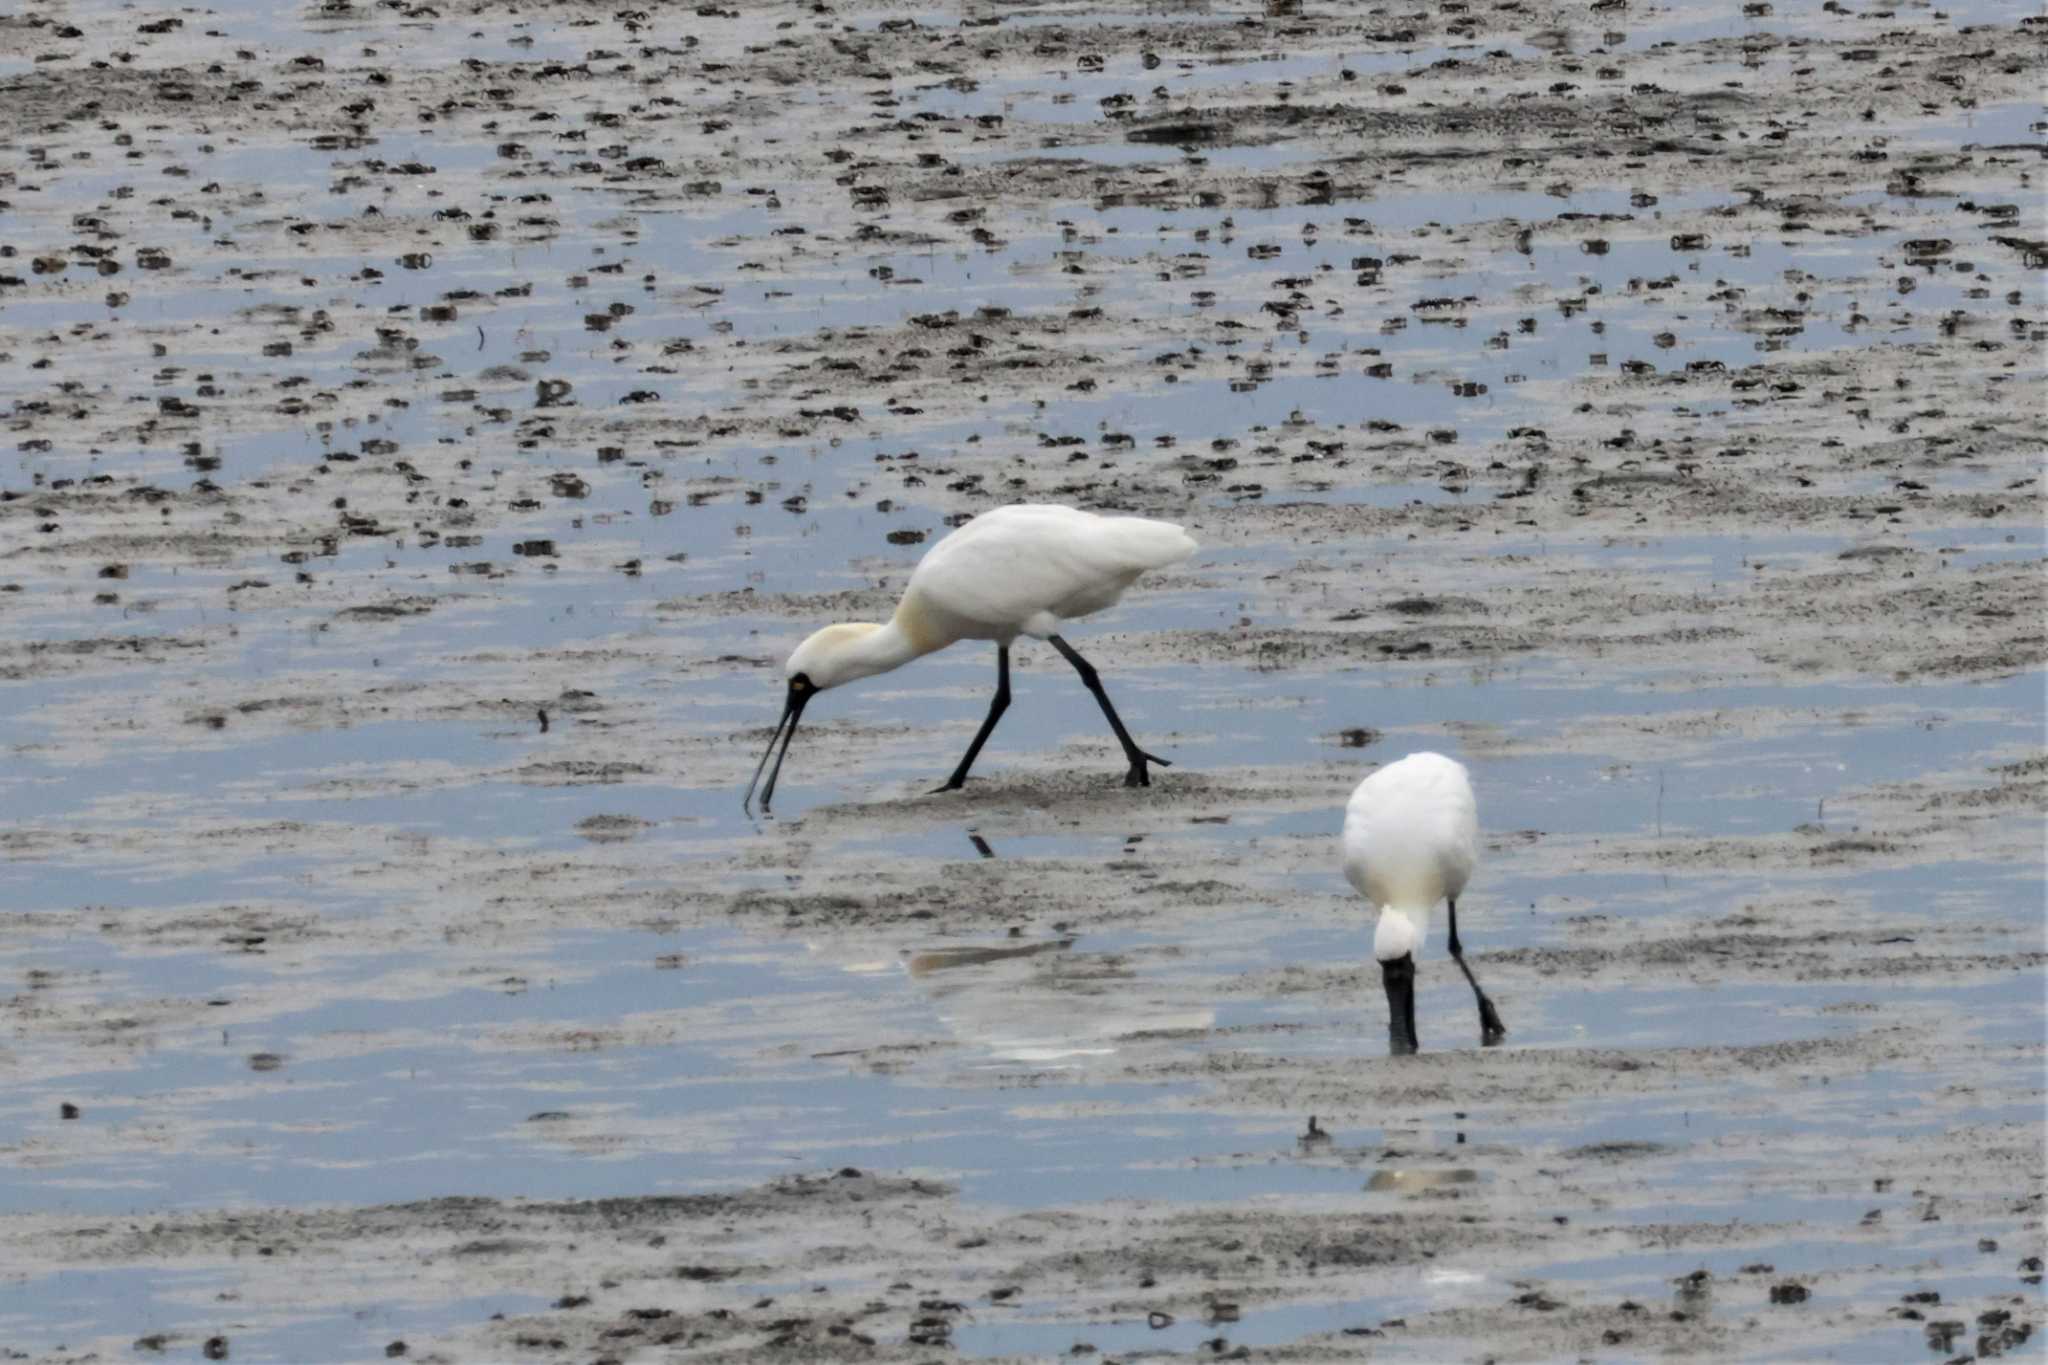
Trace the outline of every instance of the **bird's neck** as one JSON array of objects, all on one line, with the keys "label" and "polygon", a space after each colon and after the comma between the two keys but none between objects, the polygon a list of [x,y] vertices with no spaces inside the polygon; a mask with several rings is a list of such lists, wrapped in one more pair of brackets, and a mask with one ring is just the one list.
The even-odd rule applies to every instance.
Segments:
[{"label": "bird's neck", "polygon": [[838,653],[835,683],[841,683],[890,671],[928,652],[930,647],[920,647],[920,642],[895,619],[887,623],[877,624],[861,623],[862,634],[843,645]]}]

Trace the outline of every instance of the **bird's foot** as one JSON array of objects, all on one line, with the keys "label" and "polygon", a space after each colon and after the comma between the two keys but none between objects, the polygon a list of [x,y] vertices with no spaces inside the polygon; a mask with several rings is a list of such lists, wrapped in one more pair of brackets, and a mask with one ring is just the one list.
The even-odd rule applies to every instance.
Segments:
[{"label": "bird's foot", "polygon": [[1483,1000],[1480,1005],[1480,1020],[1482,1027],[1482,1046],[1496,1046],[1506,1037],[1507,1031],[1490,1000]]},{"label": "bird's foot", "polygon": [[931,789],[925,794],[934,795],[964,789],[965,783],[965,778],[956,774],[945,783],[938,787]]},{"label": "bird's foot", "polygon": [[1170,761],[1142,751],[1138,751],[1132,756],[1131,765],[1127,772],[1124,784],[1127,788],[1151,786],[1147,764],[1157,764],[1163,767],[1173,766]]},{"label": "bird's foot", "polygon": [[1390,1029],[1389,1052],[1390,1056],[1407,1056],[1416,1055],[1419,1051],[1419,1041],[1404,1035],[1399,1029]]}]

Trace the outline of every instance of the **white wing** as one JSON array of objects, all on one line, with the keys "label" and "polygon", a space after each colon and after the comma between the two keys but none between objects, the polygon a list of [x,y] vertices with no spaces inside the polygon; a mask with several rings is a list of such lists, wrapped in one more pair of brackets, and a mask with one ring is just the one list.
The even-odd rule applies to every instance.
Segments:
[{"label": "white wing", "polygon": [[1477,862],[1477,807],[1465,768],[1453,760],[1434,753],[1417,753],[1378,770],[1361,781],[1348,803],[1344,831],[1345,871],[1353,886],[1375,905],[1427,910],[1441,898],[1460,895]]},{"label": "white wing", "polygon": [[1176,524],[1133,517],[1107,517],[1064,506],[1020,503],[986,512],[939,541],[920,561],[905,592],[905,605],[956,637],[1010,639],[1021,633],[1043,636],[1058,631],[1058,621],[1086,615],[1112,605],[1141,573],[1186,559],[1197,546]]}]

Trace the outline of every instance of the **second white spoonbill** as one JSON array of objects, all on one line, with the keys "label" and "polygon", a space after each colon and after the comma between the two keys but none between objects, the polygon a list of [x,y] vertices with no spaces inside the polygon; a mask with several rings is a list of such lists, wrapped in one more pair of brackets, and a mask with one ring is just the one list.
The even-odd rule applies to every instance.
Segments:
[{"label": "second white spoonbill", "polygon": [[1483,1045],[1495,1044],[1507,1034],[1497,1012],[1464,961],[1457,928],[1456,903],[1478,861],[1476,802],[1466,769],[1456,761],[1434,752],[1418,752],[1378,769],[1360,782],[1347,803],[1343,840],[1346,879],[1378,909],[1373,952],[1381,967],[1390,1011],[1390,1050],[1399,1055],[1418,1050],[1414,1005],[1415,954],[1423,947],[1434,904],[1445,899],[1449,908],[1448,950],[1473,988],[1478,1004]]},{"label": "second white spoonbill", "polygon": [[820,691],[889,670],[963,639],[992,639],[998,646],[998,685],[987,716],[957,767],[938,791],[958,789],[1010,701],[1009,651],[1019,634],[1045,639],[1073,666],[1102,709],[1128,760],[1125,786],[1149,786],[1148,763],[1170,764],[1136,746],[1110,701],[1094,668],[1058,633],[1061,622],[1098,612],[1116,602],[1142,573],[1181,561],[1197,549],[1194,540],[1175,524],[1136,517],[1101,515],[1061,505],[1017,504],[986,511],[940,540],[921,558],[889,623],[830,624],[811,635],[790,655],[785,668],[788,685],[784,711],[747,791],[742,807],[748,806],[771,753],[776,757],[762,792],[762,811],[768,811],[779,772],[805,705]]}]

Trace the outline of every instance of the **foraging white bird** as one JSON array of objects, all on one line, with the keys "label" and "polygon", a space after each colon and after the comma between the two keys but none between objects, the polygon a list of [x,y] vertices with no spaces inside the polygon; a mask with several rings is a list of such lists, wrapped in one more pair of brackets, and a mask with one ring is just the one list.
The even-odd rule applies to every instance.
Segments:
[{"label": "foraging white bird", "polygon": [[998,686],[987,717],[955,770],[939,791],[958,789],[1010,700],[1008,651],[1019,634],[1048,640],[1075,669],[1098,701],[1129,761],[1125,786],[1150,786],[1146,763],[1171,764],[1136,747],[1112,705],[1094,668],[1058,634],[1060,623],[1111,607],[1142,573],[1184,560],[1198,547],[1178,525],[1136,517],[1106,516],[1060,505],[1016,504],[983,513],[942,539],[922,556],[889,623],[829,624],[806,639],[787,660],[788,692],[784,711],[742,802],[746,809],[779,738],[781,747],[762,793],[762,811],[768,811],[779,771],[805,704],[818,692],[891,669],[964,639],[992,639],[998,646]]},{"label": "foraging white bird", "polygon": [[1391,1048],[1397,1054],[1413,1053],[1419,1047],[1414,1014],[1414,955],[1423,947],[1435,902],[1445,899],[1449,907],[1449,951],[1476,993],[1484,1045],[1496,1044],[1507,1032],[1496,1011],[1464,961],[1457,930],[1456,903],[1478,861],[1476,801],[1464,766],[1434,752],[1418,752],[1376,770],[1360,782],[1347,803],[1343,840],[1346,879],[1379,910],[1373,943],[1389,1003]]}]

